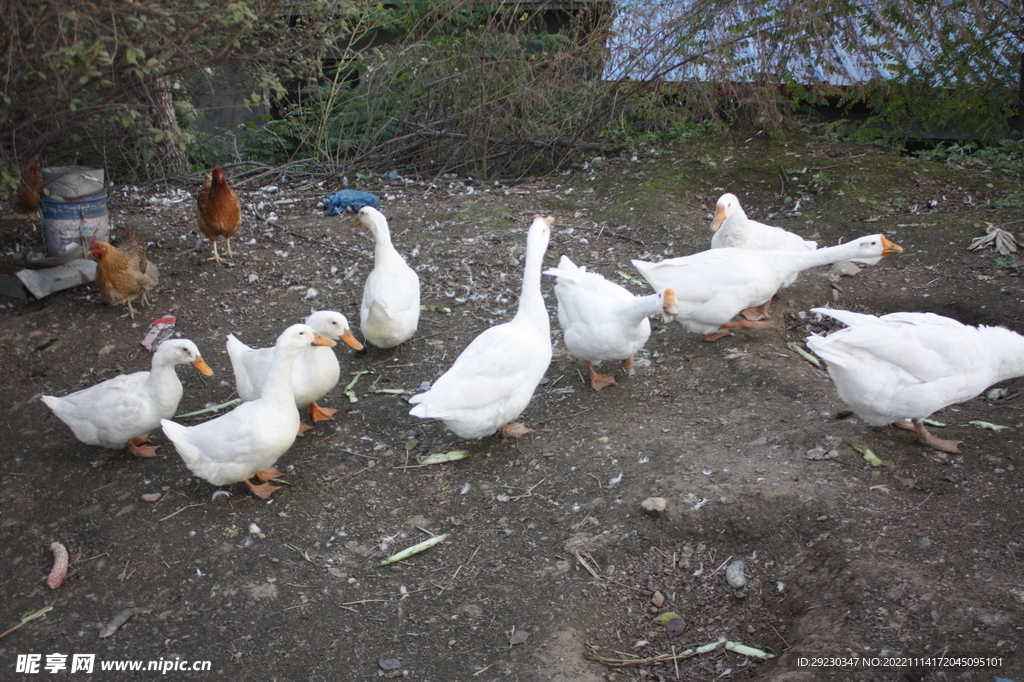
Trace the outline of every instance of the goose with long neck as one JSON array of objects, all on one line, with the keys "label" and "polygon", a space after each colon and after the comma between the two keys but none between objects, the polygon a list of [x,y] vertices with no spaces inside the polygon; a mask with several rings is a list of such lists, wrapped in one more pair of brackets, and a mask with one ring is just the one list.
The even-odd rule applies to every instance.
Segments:
[{"label": "goose with long neck", "polygon": [[364,338],[373,345],[382,348],[394,347],[410,339],[417,331],[420,308],[420,283],[417,275],[393,246],[386,217],[373,207],[366,206],[360,209],[353,225],[360,224],[369,229],[375,241],[374,256],[374,268],[367,277],[364,287],[360,311],[360,330]]},{"label": "goose with long neck", "polygon": [[871,264],[877,263],[882,257],[902,252],[902,248],[880,233],[863,237],[841,245],[809,251],[767,251],[731,248],[714,249],[656,263],[634,260],[633,264],[656,292],[669,287],[675,289],[679,313],[675,318],[684,328],[703,334],[706,342],[731,334],[731,329],[765,329],[773,326],[766,320],[731,319],[745,309],[760,305],[771,298],[789,277],[809,268],[849,260]]},{"label": "goose with long neck", "polygon": [[612,374],[598,374],[595,365],[606,360],[620,361],[623,368],[629,370],[634,367],[634,354],[643,347],[651,333],[650,316],[660,313],[666,322],[672,320],[678,311],[675,294],[671,288],[646,296],[635,296],[623,287],[572,262],[566,255],[562,255],[558,267],[546,270],[544,274],[558,278],[554,289],[558,303],[558,317],[566,347],[573,356],[584,361],[588,369],[592,388],[596,391],[617,383]]},{"label": "goose with long neck", "polygon": [[808,347],[825,361],[840,398],[866,423],[877,426],[889,424],[916,432],[920,441],[927,446],[940,451],[958,453],[960,442],[935,437],[923,421],[939,409],[974,398],[992,384],[1024,375],[1024,336],[1001,327],[967,326],[954,319],[930,313],[902,312],[875,317],[871,315],[827,308],[815,308],[811,311],[833,318],[848,326],[827,336],[812,335],[807,340]]},{"label": "goose with long neck", "polygon": [[[749,219],[742,207],[738,198],[733,193],[725,193],[718,199],[710,228],[713,234],[711,240],[711,248],[739,248],[761,250],[804,251],[817,249],[816,242],[804,239],[798,235],[778,227],[765,224]],[[749,319],[767,319],[770,313],[771,298],[757,310],[744,311],[743,315]],[[797,273],[793,273],[782,283],[783,288],[790,286],[797,279]]]},{"label": "goose with long neck", "polygon": [[464,439],[480,439],[500,429],[503,435],[517,436],[530,431],[521,424],[511,423],[527,406],[550,363],[552,352],[549,320],[540,285],[542,264],[554,217],[536,217],[529,230],[521,293],[517,313],[511,321],[489,328],[476,337],[457,358],[449,370],[437,379],[429,391],[412,397],[409,401],[415,405],[409,414],[417,417],[442,420],[451,431]]},{"label": "goose with long neck", "polygon": [[[292,384],[292,370],[295,359],[303,351],[315,345],[334,346],[335,342],[320,335],[307,325],[297,324],[286,329],[278,338],[274,348],[272,363],[258,399],[243,403],[227,414],[194,426],[184,426],[166,419],[161,420],[161,426],[188,468],[196,475],[215,485],[225,485],[243,481],[256,496],[265,499],[277,489],[264,482],[279,475],[273,467],[280,456],[291,447],[299,431],[300,420]],[[255,485],[248,479],[257,475],[263,485]]]}]

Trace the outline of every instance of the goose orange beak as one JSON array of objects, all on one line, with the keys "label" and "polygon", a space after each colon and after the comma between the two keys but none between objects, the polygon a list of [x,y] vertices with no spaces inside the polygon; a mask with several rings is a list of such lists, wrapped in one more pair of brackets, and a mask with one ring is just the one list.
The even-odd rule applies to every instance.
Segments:
[{"label": "goose orange beak", "polygon": [[350,330],[346,330],[341,336],[341,340],[350,347],[358,351],[363,350],[363,344],[356,339]]},{"label": "goose orange beak", "polygon": [[336,342],[324,336],[317,333],[314,333],[313,345],[318,346],[337,346]]},{"label": "goose orange beak", "polygon": [[205,376],[211,376],[213,373],[213,371],[203,359],[202,357],[197,357],[191,364],[202,374]]},{"label": "goose orange beak", "polygon": [[886,256],[901,253],[905,250],[902,247],[888,239],[888,238],[882,235],[883,252],[883,256]]},{"label": "goose orange beak", "polygon": [[725,207],[721,204],[716,204],[713,222],[711,224],[710,229],[713,233],[719,229],[726,218],[726,214]]},{"label": "goose orange beak", "polygon": [[679,312],[676,295],[673,288],[667,288],[663,295],[663,314],[666,320],[675,317]]}]

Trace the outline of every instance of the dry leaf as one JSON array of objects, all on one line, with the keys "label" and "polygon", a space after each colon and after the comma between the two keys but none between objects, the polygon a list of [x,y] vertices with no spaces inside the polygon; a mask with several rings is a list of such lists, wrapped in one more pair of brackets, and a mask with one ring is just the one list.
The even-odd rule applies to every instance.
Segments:
[{"label": "dry leaf", "polygon": [[139,608],[130,608],[124,610],[116,616],[102,628],[99,634],[99,638],[107,638],[113,635],[123,625],[140,612]]},{"label": "dry leaf", "polygon": [[522,644],[526,642],[530,636],[530,632],[522,630],[517,630],[510,638],[510,647],[515,645]]}]

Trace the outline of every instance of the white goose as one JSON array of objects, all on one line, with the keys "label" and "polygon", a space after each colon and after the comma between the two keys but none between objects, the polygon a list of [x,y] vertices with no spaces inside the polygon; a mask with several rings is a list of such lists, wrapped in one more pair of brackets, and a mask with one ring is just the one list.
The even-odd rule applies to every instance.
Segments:
[{"label": "white goose", "polygon": [[530,431],[521,424],[510,424],[528,405],[551,360],[552,350],[549,321],[541,290],[541,269],[554,217],[536,217],[529,230],[521,295],[517,312],[512,321],[486,329],[472,341],[459,356],[448,371],[436,380],[431,389],[410,399],[415,406],[409,413],[415,417],[441,419],[453,433],[465,439],[480,439],[501,428],[503,435],[517,436]]},{"label": "white goose", "polygon": [[335,342],[316,333],[308,325],[298,324],[287,328],[277,339],[272,366],[259,398],[242,404],[224,415],[194,426],[186,426],[164,419],[160,422],[165,434],[172,442],[188,468],[196,475],[215,485],[225,485],[243,481],[256,496],[265,499],[278,488],[265,483],[255,486],[248,478],[257,475],[263,482],[280,475],[272,468],[278,459],[293,443],[298,433],[300,421],[292,387],[292,365],[300,353],[314,345],[334,346]]},{"label": "white goose", "polygon": [[62,397],[42,396],[41,400],[71,429],[78,440],[84,443],[115,449],[127,446],[132,453],[141,457],[155,457],[156,447],[142,445],[149,442],[148,433],[158,427],[161,419],[173,416],[183,395],[183,388],[175,370],[176,365],[189,363],[206,376],[212,375],[212,371],[202,358],[196,345],[191,340],[175,339],[162,342],[153,355],[150,370],[117,376],[87,388]]},{"label": "white goose", "polygon": [[[314,346],[302,351],[294,362],[292,373],[292,384],[296,405],[300,407],[308,405],[313,422],[332,419],[337,410],[318,406],[315,402],[320,399],[337,384],[340,376],[340,366],[334,350],[328,347]],[[264,383],[270,374],[275,348],[252,349],[229,333],[226,346],[233,370],[238,394],[243,401],[250,401],[259,397]],[[306,318],[305,323],[317,333],[331,340],[340,340],[357,351],[364,347],[352,334],[347,319],[339,311],[316,311]]]},{"label": "white goose", "polygon": [[[710,227],[713,234],[711,241],[711,248],[739,248],[759,250],[796,251],[808,251],[817,249],[816,242],[804,239],[798,235],[775,226],[768,225],[749,219],[736,196],[731,193],[725,193],[717,201],[713,221]],[[748,319],[767,319],[770,310],[771,298],[763,304],[761,311],[755,313]],[[796,279],[798,273],[794,273],[783,282],[782,287],[789,287]]]},{"label": "white goose", "polygon": [[549,269],[544,274],[558,278],[554,289],[558,302],[558,318],[564,332],[565,345],[572,355],[584,361],[589,371],[592,388],[597,391],[616,383],[614,376],[598,374],[594,366],[605,360],[621,361],[622,368],[633,369],[634,354],[643,347],[651,333],[649,316],[661,313],[667,323],[678,313],[675,294],[671,288],[646,296],[635,296],[623,287],[610,281],[596,273],[587,272],[585,267],[575,265],[566,255],[562,255],[558,267]]},{"label": "white goose", "polygon": [[947,406],[972,399],[993,383],[1024,375],[1024,336],[1001,327],[971,327],[949,318],[930,313],[894,313],[879,317],[843,310],[815,308],[811,311],[837,319],[848,326],[825,337],[813,335],[807,339],[807,346],[825,361],[840,398],[867,423],[874,425],[892,424],[916,432],[921,442],[936,450],[957,453],[960,442],[942,439],[931,434],[923,422],[932,413]]},{"label": "white goose", "polygon": [[387,221],[383,213],[367,205],[359,210],[357,221],[369,229],[375,241],[374,258],[374,267],[365,282],[360,312],[360,330],[365,340],[380,348],[394,347],[410,339],[417,329],[420,310],[420,283],[417,275],[408,265],[392,244]]},{"label": "white goose", "polygon": [[761,320],[731,320],[741,311],[769,300],[789,277],[803,270],[843,260],[852,260],[874,264],[884,256],[902,252],[902,248],[880,234],[860,238],[842,245],[810,251],[766,251],[730,248],[714,249],[656,263],[633,260],[633,264],[657,292],[669,287],[675,289],[679,311],[675,319],[685,328],[703,334],[705,341],[712,341],[730,334],[730,329],[744,328],[763,329],[772,327],[770,322]]}]

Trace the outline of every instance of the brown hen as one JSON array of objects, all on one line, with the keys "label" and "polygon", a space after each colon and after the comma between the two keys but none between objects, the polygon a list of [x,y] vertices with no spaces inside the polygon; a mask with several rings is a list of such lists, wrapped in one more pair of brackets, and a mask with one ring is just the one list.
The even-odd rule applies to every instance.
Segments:
[{"label": "brown hen", "polygon": [[90,257],[97,261],[96,283],[104,297],[113,305],[125,303],[128,310],[127,316],[134,320],[135,312],[131,301],[139,300],[143,307],[150,305],[146,294],[157,285],[159,277],[157,267],[147,259],[146,245],[130,229],[118,247],[94,239],[90,244],[88,252]]},{"label": "brown hen", "polygon": [[241,222],[241,206],[239,197],[226,181],[223,171],[217,165],[212,173],[208,173],[198,196],[198,223],[202,232],[213,243],[213,254],[209,260],[221,261],[217,248],[217,240],[222,236],[226,238],[225,256],[233,256],[229,239],[238,232]]},{"label": "brown hen", "polygon": [[16,194],[12,198],[12,206],[17,213],[24,215],[30,220],[35,219],[38,215],[38,204],[39,194],[43,186],[43,179],[40,172],[37,157],[32,156],[27,159]]}]

